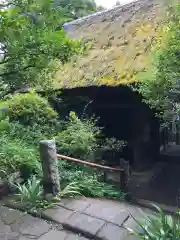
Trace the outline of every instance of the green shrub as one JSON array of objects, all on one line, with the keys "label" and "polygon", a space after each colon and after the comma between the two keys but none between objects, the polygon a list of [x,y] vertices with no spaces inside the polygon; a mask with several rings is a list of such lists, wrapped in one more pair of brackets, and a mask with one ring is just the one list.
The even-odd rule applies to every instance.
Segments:
[{"label": "green shrub", "polygon": [[27,177],[33,173],[38,171],[39,169],[40,171],[40,165],[38,161],[38,152],[35,146],[28,144],[24,141],[20,139],[16,138],[12,138],[9,136],[5,134],[1,134],[0,143],[0,169],[4,170],[10,173],[21,170]]},{"label": "green shrub", "polygon": [[137,230],[135,231],[131,229],[127,228],[133,235],[138,236],[138,239],[143,240],[179,240],[180,238],[180,216],[175,217],[168,215],[165,214],[159,207],[155,206],[155,207],[158,211],[158,215],[156,215],[152,217],[146,216],[142,222],[138,221],[137,219],[133,217],[135,221],[137,224]]},{"label": "green shrub", "polygon": [[56,204],[54,203],[44,199],[43,196],[43,190],[41,185],[41,181],[34,175],[32,177],[28,179],[27,183],[22,184],[14,184],[15,189],[16,187],[17,193],[17,198],[15,203],[20,203],[20,207],[25,211],[27,211],[31,213],[39,213],[39,215],[42,211],[43,210],[49,207],[52,207]]},{"label": "green shrub", "polygon": [[14,95],[9,99],[3,102],[1,102],[1,106],[6,108],[5,110],[4,108],[5,115],[9,117],[10,121],[18,121],[22,124],[27,125],[32,125],[36,124],[41,125],[51,125],[55,122],[57,117],[57,113],[52,109],[47,100],[41,97],[37,94],[32,92],[24,94],[18,94]]},{"label": "green shrub", "polygon": [[113,186],[107,183],[104,183],[98,180],[98,176],[97,175],[92,173],[93,172],[89,173],[86,171],[86,168],[80,167],[74,164],[69,164],[65,162],[61,161],[59,161],[60,180],[61,182],[62,187],[66,187],[69,183],[72,183],[74,187],[75,186],[78,193],[84,196],[88,197],[105,197],[119,199],[123,199],[124,197],[123,193],[122,193],[117,189]]},{"label": "green shrub", "polygon": [[107,150],[121,152],[123,148],[124,147],[128,144],[125,141],[121,140],[117,140],[117,139],[113,137],[111,138],[105,138],[102,142],[100,146],[102,148],[103,148],[104,151],[109,151]]},{"label": "green shrub", "polygon": [[180,113],[179,97],[180,89],[180,83],[179,79],[180,73],[180,33],[179,29],[180,15],[180,6],[179,1],[171,1],[171,9],[168,10],[168,17],[169,21],[165,23],[163,31],[163,42],[160,47],[157,41],[157,48],[152,55],[152,60],[150,65],[147,71],[142,71],[137,75],[138,81],[137,87],[139,92],[143,97],[145,102],[151,106],[152,108],[156,109],[157,115],[165,122],[173,122],[175,117]]},{"label": "green shrub", "polygon": [[18,191],[18,195],[20,199],[20,202],[29,202],[33,204],[35,204],[37,200],[43,199],[42,198],[42,193],[43,193],[40,181],[39,178],[38,180],[34,174],[31,179],[28,179],[27,183],[22,184],[24,185],[16,184],[15,183],[15,187],[16,187]]},{"label": "green shrub", "polygon": [[96,175],[92,176],[93,175],[86,174],[82,172],[81,175],[80,177],[80,175],[73,180],[76,182],[76,187],[77,185],[80,190],[80,192],[83,196],[90,197],[105,197],[119,199],[123,199],[123,194],[117,189],[113,186],[107,183],[102,183],[104,182],[99,181]]},{"label": "green shrub", "polygon": [[78,118],[74,112],[71,112],[68,120],[65,124],[65,128],[56,136],[56,140],[58,148],[59,153],[67,155],[72,155],[73,157],[84,158],[84,159],[88,157],[97,147],[97,137],[98,137],[100,133],[100,129],[95,125],[96,121],[92,119],[82,119]]},{"label": "green shrub", "polygon": [[46,130],[46,126],[42,126],[36,125],[23,127],[25,126],[16,121],[10,122],[8,118],[6,118],[0,121],[0,130],[1,134],[5,134],[9,137],[17,139],[17,138],[22,140],[29,144],[38,146],[40,140],[51,138],[53,137],[55,133],[55,129],[53,127]]}]

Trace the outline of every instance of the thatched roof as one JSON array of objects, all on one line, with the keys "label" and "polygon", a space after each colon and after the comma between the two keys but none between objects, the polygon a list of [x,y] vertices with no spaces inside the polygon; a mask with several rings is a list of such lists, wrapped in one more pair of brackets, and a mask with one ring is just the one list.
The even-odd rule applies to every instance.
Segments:
[{"label": "thatched roof", "polygon": [[84,41],[89,43],[90,51],[84,56],[80,56],[64,66],[58,71],[55,77],[55,84],[56,88],[97,85],[116,85],[132,83],[138,80],[137,76],[139,72],[146,71],[151,61],[151,52],[155,50],[161,43],[164,34],[163,27],[166,20],[167,4],[167,0],[141,0],[122,6],[79,20],[70,23],[65,25],[65,29],[70,37],[74,39],[81,39]]}]

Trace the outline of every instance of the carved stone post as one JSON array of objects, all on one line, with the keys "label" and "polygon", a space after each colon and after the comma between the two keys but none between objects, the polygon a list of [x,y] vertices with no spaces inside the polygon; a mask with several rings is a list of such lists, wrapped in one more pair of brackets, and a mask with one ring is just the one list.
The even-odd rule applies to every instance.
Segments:
[{"label": "carved stone post", "polygon": [[43,177],[43,181],[44,193],[45,195],[50,193],[54,195],[54,196],[57,195],[60,190],[60,184],[58,171],[57,160],[56,147],[55,140],[42,140],[44,141],[40,141],[40,156],[42,164]]}]

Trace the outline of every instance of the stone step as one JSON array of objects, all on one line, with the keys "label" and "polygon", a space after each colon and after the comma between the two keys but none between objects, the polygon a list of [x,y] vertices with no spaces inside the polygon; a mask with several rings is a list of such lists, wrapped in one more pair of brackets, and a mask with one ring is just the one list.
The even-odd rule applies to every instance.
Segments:
[{"label": "stone step", "polygon": [[134,224],[132,220],[128,222],[128,219],[131,218],[131,214],[136,217],[139,218],[142,213],[139,208],[121,202],[106,200],[90,199],[84,200],[86,199],[75,200],[72,199],[71,201],[53,208],[45,210],[42,215],[46,219],[62,224],[63,227],[76,233],[79,233],[87,238],[93,239],[104,240],[121,240],[136,239],[130,235],[126,228],[126,222],[134,227]]}]

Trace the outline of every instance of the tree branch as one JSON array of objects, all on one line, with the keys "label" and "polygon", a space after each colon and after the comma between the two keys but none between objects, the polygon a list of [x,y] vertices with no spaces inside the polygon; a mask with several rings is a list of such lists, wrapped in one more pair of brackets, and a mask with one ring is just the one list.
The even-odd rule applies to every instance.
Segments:
[{"label": "tree branch", "polygon": [[4,60],[3,58],[3,61],[0,61],[0,65],[7,63],[9,60],[10,59]]},{"label": "tree branch", "polygon": [[19,7],[21,6],[12,2],[10,2],[5,4],[0,4],[0,9],[7,8],[12,5]]},{"label": "tree branch", "polygon": [[29,65],[21,69],[19,69],[19,71],[14,71],[2,73],[0,73],[0,77],[2,77],[15,74],[19,72],[20,71],[23,71],[29,69],[27,68],[32,68],[37,66],[31,65]]}]

